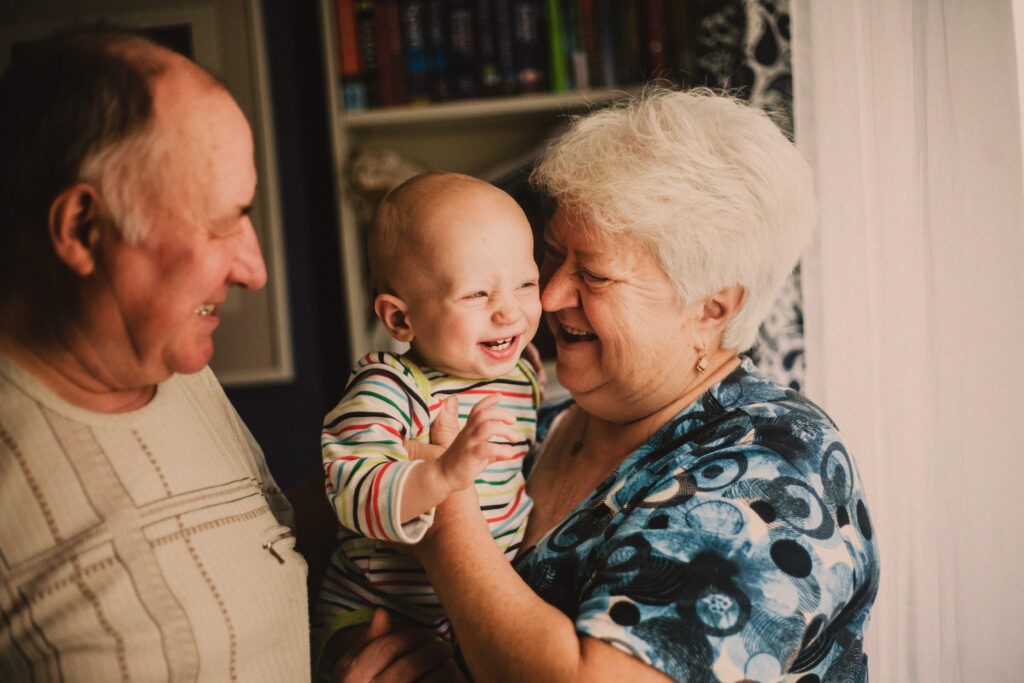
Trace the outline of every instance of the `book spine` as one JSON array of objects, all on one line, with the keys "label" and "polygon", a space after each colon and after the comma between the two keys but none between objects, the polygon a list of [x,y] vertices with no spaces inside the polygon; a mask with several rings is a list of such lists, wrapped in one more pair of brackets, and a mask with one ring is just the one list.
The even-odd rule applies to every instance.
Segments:
[{"label": "book spine", "polygon": [[676,80],[690,87],[700,82],[698,62],[696,52],[696,23],[693,9],[688,2],[669,2],[668,7],[667,18],[670,41],[669,52],[671,56],[670,60]]},{"label": "book spine", "polygon": [[595,0],[595,4],[599,44],[601,83],[606,87],[613,87],[617,86],[616,73],[616,46],[614,38],[612,0]]},{"label": "book spine", "polygon": [[339,68],[342,92],[342,104],[345,110],[361,110],[367,107],[365,83],[359,57],[359,43],[357,35],[354,0],[337,0],[336,5]]},{"label": "book spine", "polygon": [[430,90],[428,75],[428,60],[426,38],[426,9],[424,0],[402,0],[400,7],[402,47],[406,66],[408,99],[413,102],[424,102],[429,100]]},{"label": "book spine", "polygon": [[356,0],[355,9],[355,19],[360,61],[363,71],[363,79],[366,91],[366,106],[372,108],[380,105],[379,74],[376,37],[375,8],[374,0]]},{"label": "book spine", "polygon": [[452,96],[458,100],[480,96],[480,85],[478,67],[476,24],[474,0],[447,0],[447,17],[450,81],[452,85]]},{"label": "book spine", "polygon": [[446,10],[444,0],[426,0],[425,4],[426,12],[426,29],[425,33],[426,39],[428,74],[428,83],[430,91],[430,100],[435,101],[444,101],[451,98],[451,90],[449,81],[448,52],[446,41]]},{"label": "book spine", "polygon": [[499,91],[504,94],[510,94],[518,91],[518,72],[515,60],[515,41],[513,21],[512,0],[491,0],[492,13],[494,18],[496,58],[499,78]]},{"label": "book spine", "polygon": [[590,87],[589,65],[587,59],[586,45],[583,34],[583,27],[580,20],[579,0],[562,0],[562,5],[564,21],[564,31],[568,60],[570,87],[574,89],[586,89]]},{"label": "book spine", "polygon": [[392,106],[405,103],[408,99],[406,72],[402,46],[398,0],[376,0],[375,20],[380,96],[381,106]]},{"label": "book spine", "polygon": [[539,0],[512,0],[513,51],[517,72],[517,82],[520,92],[535,92],[543,90],[545,85],[544,60],[544,49],[541,30],[542,16]]},{"label": "book spine", "polygon": [[554,92],[563,92],[569,89],[568,67],[567,60],[567,46],[565,42],[565,29],[560,0],[547,0],[545,6],[545,14],[548,33],[548,63],[549,89]]},{"label": "book spine", "polygon": [[640,49],[638,13],[637,0],[619,0],[613,3],[613,35],[616,58],[615,62],[616,80],[619,84],[626,85],[640,82],[643,78],[642,58]]},{"label": "book spine", "polygon": [[664,79],[670,76],[668,64],[668,39],[666,1],[662,0],[643,0],[642,17],[644,28],[644,36],[645,70],[648,79]]},{"label": "book spine", "polygon": [[601,58],[597,19],[594,0],[577,0],[577,20],[579,28],[579,38],[586,60],[586,66],[588,77],[588,82],[586,87],[597,87],[605,85],[601,73]]},{"label": "book spine", "polygon": [[494,16],[494,5],[491,0],[478,0],[475,7],[478,69],[478,73],[482,95],[489,96],[499,94],[501,81],[498,69],[497,57],[496,30]]}]

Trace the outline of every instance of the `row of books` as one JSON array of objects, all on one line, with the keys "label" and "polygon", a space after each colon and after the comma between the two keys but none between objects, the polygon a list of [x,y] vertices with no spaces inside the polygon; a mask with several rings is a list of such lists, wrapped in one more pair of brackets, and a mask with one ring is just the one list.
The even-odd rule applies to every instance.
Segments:
[{"label": "row of books", "polygon": [[335,0],[341,89],[345,109],[349,111],[424,102],[433,102],[540,92],[560,92],[576,89],[622,87],[660,77],[685,83],[694,72],[694,21],[688,0]]}]

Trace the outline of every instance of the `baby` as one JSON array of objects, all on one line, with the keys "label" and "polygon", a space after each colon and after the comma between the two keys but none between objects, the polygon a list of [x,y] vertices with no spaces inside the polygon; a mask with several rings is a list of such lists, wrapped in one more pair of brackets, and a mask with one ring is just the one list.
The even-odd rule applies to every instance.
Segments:
[{"label": "baby", "polygon": [[[343,627],[369,621],[378,605],[450,639],[450,626],[419,564],[387,543],[417,543],[431,524],[435,506],[455,491],[475,485],[493,537],[510,560],[520,545],[531,504],[526,492],[520,463],[534,441],[539,390],[535,371],[519,357],[537,330],[541,309],[531,227],[517,202],[498,188],[471,177],[452,173],[429,173],[413,177],[389,193],[376,212],[368,238],[368,252],[375,288],[374,310],[394,339],[411,344],[408,353],[371,352],[357,363],[341,402],[325,417],[321,441],[327,494],[340,522],[339,543],[320,592],[315,619],[321,642]],[[428,441],[430,424],[445,400],[457,396],[461,432],[436,461],[410,460],[402,442],[407,439]]]}]

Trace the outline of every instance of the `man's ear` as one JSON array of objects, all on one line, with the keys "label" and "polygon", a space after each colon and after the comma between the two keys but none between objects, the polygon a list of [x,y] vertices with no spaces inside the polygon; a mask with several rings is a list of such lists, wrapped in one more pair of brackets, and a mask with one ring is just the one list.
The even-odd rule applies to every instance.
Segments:
[{"label": "man's ear", "polygon": [[392,337],[401,342],[411,342],[414,337],[413,330],[407,315],[408,307],[404,300],[392,294],[380,294],[375,297],[374,304],[374,309],[378,317],[383,323]]},{"label": "man's ear", "polygon": [[72,271],[81,276],[89,275],[96,268],[95,247],[101,237],[102,219],[100,198],[94,187],[86,183],[79,183],[67,188],[57,196],[51,204],[48,219],[49,234],[56,254]]},{"label": "man's ear", "polygon": [[740,309],[745,299],[746,289],[740,285],[731,285],[705,298],[703,302],[703,306],[699,320],[700,324],[717,333],[721,333],[728,322]]}]

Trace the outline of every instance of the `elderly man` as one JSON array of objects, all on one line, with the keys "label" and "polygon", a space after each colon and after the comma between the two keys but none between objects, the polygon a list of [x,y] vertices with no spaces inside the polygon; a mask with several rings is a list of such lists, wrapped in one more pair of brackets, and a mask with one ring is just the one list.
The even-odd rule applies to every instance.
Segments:
[{"label": "elderly man", "polygon": [[256,183],[251,132],[242,113],[224,88],[192,62],[130,33],[86,32],[51,41],[20,53],[0,82],[0,609],[0,678],[8,680],[309,680],[305,560],[294,551],[290,506],[273,482],[259,449],[207,367],[220,305],[231,287],[260,288],[267,275],[249,216]]}]

